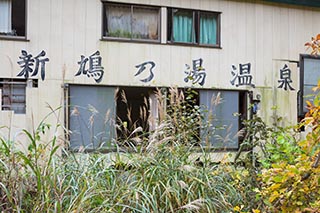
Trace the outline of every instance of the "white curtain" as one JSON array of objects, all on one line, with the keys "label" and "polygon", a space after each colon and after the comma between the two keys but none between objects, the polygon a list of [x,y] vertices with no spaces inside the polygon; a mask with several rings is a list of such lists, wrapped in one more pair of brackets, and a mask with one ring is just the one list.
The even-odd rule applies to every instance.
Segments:
[{"label": "white curtain", "polygon": [[10,33],[11,31],[11,0],[0,0],[0,33]]},{"label": "white curtain", "polygon": [[131,38],[131,8],[128,6],[108,6],[106,10],[107,26],[107,36],[114,37]]},{"label": "white curtain", "polygon": [[159,14],[158,9],[144,8],[142,8],[134,7],[133,11],[132,24],[132,28],[133,38],[142,39],[148,39],[157,40],[158,38],[158,20]]}]

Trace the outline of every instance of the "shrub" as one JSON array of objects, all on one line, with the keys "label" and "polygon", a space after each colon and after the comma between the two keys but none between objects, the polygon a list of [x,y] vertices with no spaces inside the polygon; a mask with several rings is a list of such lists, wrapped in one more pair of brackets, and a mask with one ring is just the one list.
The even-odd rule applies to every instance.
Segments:
[{"label": "shrub", "polygon": [[[279,136],[278,138],[278,142],[281,146],[282,155],[274,152],[271,167],[264,170],[262,174],[263,186],[260,194],[265,197],[265,202],[271,211],[296,212],[319,212],[320,208],[320,124],[320,93],[314,97],[314,103],[307,102],[309,110],[301,124],[313,130],[307,134],[306,139],[302,140],[297,143],[293,144],[287,138]],[[320,89],[320,80],[319,85],[314,89],[315,91]]]}]

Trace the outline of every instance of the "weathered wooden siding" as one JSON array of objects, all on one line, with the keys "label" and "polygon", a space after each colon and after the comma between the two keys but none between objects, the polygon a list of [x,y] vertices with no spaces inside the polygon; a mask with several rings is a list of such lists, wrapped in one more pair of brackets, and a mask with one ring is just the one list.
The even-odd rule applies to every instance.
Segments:
[{"label": "weathered wooden siding", "polygon": [[[207,48],[171,45],[166,44],[166,26],[162,26],[161,36],[162,44],[152,44],[101,40],[102,17],[102,4],[100,0],[28,0],[27,25],[27,41],[0,40],[0,78],[15,78],[20,69],[17,63],[23,49],[36,56],[44,49],[50,61],[46,64],[46,79],[42,82],[39,78],[39,87],[27,89],[27,114],[16,116],[6,112],[0,112],[0,125],[12,126],[13,122],[17,128],[31,128],[28,124],[32,121],[36,124],[46,115],[50,112],[49,104],[53,109],[63,105],[63,91],[62,84],[67,83],[88,84],[96,85],[95,81],[85,76],[74,77],[79,68],[80,55],[89,56],[99,49],[102,57],[102,64],[105,72],[101,85],[158,86],[192,86],[184,81],[185,64],[192,65],[192,60],[200,58],[204,60],[203,65],[207,74],[206,82],[203,88],[231,89],[251,90],[262,95],[259,114],[263,116],[267,121],[271,122],[270,116],[275,114],[270,107],[277,106],[279,115],[285,117],[285,122],[290,123],[296,122],[297,112],[297,93],[299,89],[298,68],[296,64],[287,61],[299,61],[299,53],[307,53],[303,44],[320,30],[320,10],[316,8],[301,7],[256,1],[200,0],[119,0],[114,2],[124,2],[155,5],[166,7],[176,7],[189,8],[221,12],[221,48]],[[241,63],[251,63],[251,71],[256,88],[246,87],[236,87],[230,84],[232,79],[231,70],[233,64],[237,66]],[[135,65],[151,60],[156,63],[154,79],[148,83],[142,83],[139,79],[144,76],[135,77],[136,70]],[[296,91],[285,91],[278,88],[279,71],[285,64],[289,65],[292,71],[293,86]],[[59,122],[64,123],[64,117],[61,111],[57,116],[51,116],[50,121],[55,123],[59,117]],[[166,16],[162,16],[162,24],[166,23]]]}]

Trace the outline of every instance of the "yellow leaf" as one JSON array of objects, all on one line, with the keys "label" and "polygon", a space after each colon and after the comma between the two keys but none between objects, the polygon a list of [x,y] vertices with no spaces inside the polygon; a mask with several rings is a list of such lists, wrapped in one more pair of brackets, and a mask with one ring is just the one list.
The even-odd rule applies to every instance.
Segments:
[{"label": "yellow leaf", "polygon": [[307,100],[307,102],[306,100],[307,106],[312,106],[311,102]]},{"label": "yellow leaf", "polygon": [[239,206],[236,206],[232,209],[235,209],[233,210],[239,212],[241,209]]},{"label": "yellow leaf", "polygon": [[280,188],[281,184],[273,184],[269,189],[273,191],[279,188]]},{"label": "yellow leaf", "polygon": [[296,175],[292,172],[288,172],[287,175],[289,177],[294,177]]},{"label": "yellow leaf", "polygon": [[271,195],[269,199],[270,204],[271,203],[276,199],[279,197],[279,193],[276,191],[274,191]]},{"label": "yellow leaf", "polygon": [[255,213],[260,213],[260,210],[256,209],[252,209],[252,212]]}]

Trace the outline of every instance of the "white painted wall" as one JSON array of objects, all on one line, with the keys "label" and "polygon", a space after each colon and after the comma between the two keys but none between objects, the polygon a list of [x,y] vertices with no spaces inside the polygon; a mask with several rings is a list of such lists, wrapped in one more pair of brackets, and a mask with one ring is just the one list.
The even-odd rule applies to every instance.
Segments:
[{"label": "white painted wall", "polygon": [[[16,129],[25,128],[31,130],[30,121],[36,124],[52,110],[48,106],[54,109],[63,106],[64,97],[62,85],[66,83],[87,84],[96,85],[94,80],[85,76],[74,77],[79,68],[80,55],[89,56],[99,49],[102,57],[102,64],[105,72],[101,85],[160,86],[192,86],[183,80],[185,76],[185,64],[192,65],[192,60],[200,58],[204,60],[203,65],[207,73],[206,83],[202,88],[233,89],[251,90],[262,95],[262,100],[259,113],[266,121],[271,122],[270,116],[274,114],[270,107],[277,106],[279,115],[284,117],[285,123],[295,124],[297,115],[297,92],[299,88],[299,70],[295,63],[288,63],[287,60],[298,61],[300,53],[306,53],[304,43],[317,34],[320,27],[320,9],[304,7],[287,6],[257,1],[203,0],[118,0],[114,2],[126,2],[162,6],[162,13],[166,12],[165,7],[181,7],[221,12],[221,48],[206,48],[171,45],[165,43],[165,31],[161,32],[162,43],[156,44],[109,41],[101,41],[102,15],[102,4],[100,0],[28,0],[27,9],[27,41],[4,40],[0,38],[0,78],[15,78],[21,69],[17,63],[23,49],[36,56],[44,49],[50,61],[46,64],[46,78],[44,82],[39,79],[39,87],[27,89],[27,114],[16,116],[9,112],[0,112],[0,125],[10,126],[14,123]],[[231,77],[231,66],[251,62],[251,71],[256,88],[246,87],[236,87],[230,84]],[[138,77],[133,76],[137,72],[136,65],[149,60],[156,62],[154,79],[148,83],[143,83],[139,80],[142,75]],[[290,66],[292,73],[293,86],[296,91],[286,91],[278,89],[279,71],[286,63]],[[58,122],[65,123],[62,109],[57,115],[51,115],[48,122]],[[166,16],[162,16],[162,23],[166,23]],[[12,131],[11,138],[16,134]]]}]

